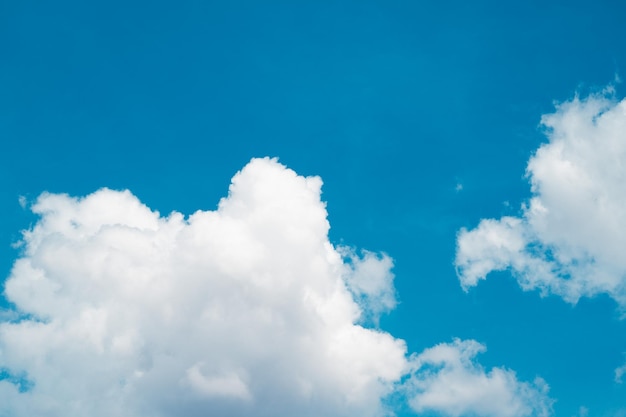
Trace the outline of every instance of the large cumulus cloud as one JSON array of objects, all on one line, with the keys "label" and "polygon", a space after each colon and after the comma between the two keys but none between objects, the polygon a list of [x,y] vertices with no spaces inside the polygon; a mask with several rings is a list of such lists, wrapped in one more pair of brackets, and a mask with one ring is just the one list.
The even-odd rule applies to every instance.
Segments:
[{"label": "large cumulus cloud", "polygon": [[[143,205],[131,192],[103,189],[82,198],[43,193],[31,207],[40,219],[23,235],[22,252],[5,284],[5,295],[14,307],[0,324],[0,416],[103,417],[244,416],[380,416],[388,414],[386,396],[406,391],[406,383],[428,392],[428,380],[407,353],[404,341],[367,324],[375,324],[380,315],[396,306],[391,257],[332,245],[329,241],[326,207],[320,199],[322,181],[317,177],[302,177],[272,159],[254,159],[232,179],[229,193],[214,211],[199,211],[187,217],[175,212],[165,217]],[[451,404],[459,400],[451,396],[446,401]]]},{"label": "large cumulus cloud", "polygon": [[[186,219],[178,212],[162,218],[127,191],[120,192],[104,189],[79,200],[65,195],[42,194],[32,208],[41,218],[34,228],[24,234],[24,256],[16,262],[6,285],[6,295],[24,317],[19,321],[0,325],[0,362],[10,377],[0,383],[0,414],[19,416],[132,416],[205,415],[208,407],[216,415],[299,415],[381,415],[381,401],[406,368],[405,343],[385,333],[355,324],[365,311],[355,302],[343,278],[349,276],[355,287],[365,292],[372,286],[357,285],[362,274],[368,281],[383,279],[375,289],[391,284],[385,271],[390,265],[384,257],[351,255],[349,266],[327,239],[326,209],[320,198],[321,179],[300,177],[273,160],[256,159],[233,178],[229,196],[221,201],[217,211],[198,211]],[[33,386],[19,393],[19,382]]]},{"label": "large cumulus cloud", "polygon": [[555,112],[542,118],[542,123],[546,130],[548,142],[542,145],[528,162],[527,175],[531,183],[532,199],[522,207],[522,216],[482,220],[474,230],[461,230],[458,236],[456,262],[461,283],[466,289],[475,285],[493,271],[510,269],[524,289],[538,289],[544,293],[554,293],[573,303],[581,297],[604,293],[616,300],[622,310],[626,310],[626,233],[626,114],[626,100],[616,101],[609,90],[584,98],[576,97],[572,100],[558,105]]}]

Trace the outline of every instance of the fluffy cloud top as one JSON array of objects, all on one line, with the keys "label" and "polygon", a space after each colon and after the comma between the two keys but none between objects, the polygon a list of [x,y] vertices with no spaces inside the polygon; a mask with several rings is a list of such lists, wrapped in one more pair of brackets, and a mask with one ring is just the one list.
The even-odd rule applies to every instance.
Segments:
[{"label": "fluffy cloud top", "polygon": [[555,113],[542,117],[549,141],[540,147],[528,163],[527,170],[533,196],[528,203],[523,205],[521,217],[504,217],[498,220],[484,218],[474,230],[462,230],[458,233],[456,263],[462,286],[466,289],[475,285],[492,271],[511,269],[524,289],[538,289],[545,293],[554,293],[575,304],[580,297],[606,293],[615,299],[622,309],[626,309],[626,258],[623,252],[626,245],[626,143],[626,100],[619,102],[611,98],[610,91],[582,99],[578,97],[557,106]]},{"label": "fluffy cloud top", "polygon": [[550,415],[553,401],[547,396],[548,387],[542,379],[538,378],[532,383],[518,381],[513,371],[497,367],[488,372],[474,362],[474,357],[485,350],[484,346],[473,340],[457,340],[449,344],[441,344],[426,350],[413,359],[417,371],[408,383],[409,391],[413,394],[409,404],[416,412],[421,413],[429,411],[446,416],[457,417],[470,415],[500,417],[521,417],[525,416],[542,417]]},{"label": "fluffy cloud top", "polygon": [[[128,191],[101,190],[82,198],[43,193],[31,208],[40,218],[23,236],[23,256],[15,262],[4,293],[15,307],[0,320],[0,416],[101,417],[246,416],[381,416],[389,414],[384,398],[410,388],[415,410],[432,409],[456,416],[468,412],[488,416],[499,410],[504,417],[524,416],[543,391],[517,381],[511,372],[497,369],[486,375],[470,361],[476,342],[460,342],[436,347],[419,356],[407,358],[405,342],[382,331],[363,326],[396,306],[391,257],[332,246],[328,239],[327,212],[320,198],[322,181],[317,177],[302,177],[271,159],[254,159],[232,179],[229,194],[214,211],[198,211],[187,218],[175,212],[164,218],[147,207]],[[438,373],[424,366],[445,348],[452,352]],[[471,387],[477,399],[454,396],[477,382],[483,385]],[[442,380],[453,384],[442,388]]]}]

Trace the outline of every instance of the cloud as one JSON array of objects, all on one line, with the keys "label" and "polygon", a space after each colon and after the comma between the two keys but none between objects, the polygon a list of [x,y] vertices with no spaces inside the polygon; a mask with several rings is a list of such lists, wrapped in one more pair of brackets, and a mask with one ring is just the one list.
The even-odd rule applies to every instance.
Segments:
[{"label": "cloud", "polygon": [[[486,375],[470,359],[482,347],[473,341],[437,346],[417,356],[408,357],[405,342],[379,329],[366,326],[396,306],[392,258],[387,255],[334,246],[329,242],[326,206],[320,199],[322,181],[317,177],[302,177],[272,159],[255,159],[233,177],[228,196],[221,200],[216,211],[198,211],[187,217],[175,212],[165,217],[143,205],[131,192],[102,189],[81,199],[62,194],[41,194],[31,208],[39,220],[23,234],[21,258],[16,260],[5,286],[5,295],[15,308],[0,314],[0,415],[64,417],[157,417],[221,415],[234,416],[392,416],[391,399],[409,390],[414,408],[458,412],[468,410],[488,417],[504,409],[503,417],[523,415],[538,387],[518,382],[511,371],[497,369]],[[444,378],[461,376],[455,387],[462,389],[467,382],[485,381],[476,400],[442,397],[432,402]],[[436,374],[424,369],[436,352],[453,352]],[[491,399],[495,405],[477,405]]]},{"label": "cloud", "polygon": [[580,406],[578,412],[578,414],[575,414],[577,415],[572,417],[587,417],[589,414],[589,410],[588,408],[584,406]]},{"label": "cloud", "polygon": [[615,369],[614,374],[615,372],[615,377],[614,379],[616,383],[620,383],[620,385],[623,381],[622,380],[624,374],[626,374],[626,362],[625,364]]},{"label": "cloud", "polygon": [[397,303],[393,284],[394,276],[391,272],[393,265],[393,260],[386,254],[379,255],[368,251],[363,251],[363,256],[359,257],[353,249],[346,247],[338,247],[339,252],[344,256],[346,271],[344,278],[347,286],[365,313],[364,320],[371,320],[377,325],[381,314],[389,312],[395,308]]},{"label": "cloud", "polygon": [[474,358],[477,354],[485,351],[485,346],[473,340],[456,340],[452,343],[441,344],[426,350],[414,358],[415,373],[411,376],[408,385],[411,396],[410,405],[417,413],[434,412],[440,415],[455,417],[471,415],[501,417],[519,417],[528,416],[541,417],[550,415],[553,401],[547,396],[548,386],[540,377],[532,383],[519,381],[513,371],[496,367],[487,373],[479,364],[474,363]]},{"label": "cloud", "polygon": [[457,240],[456,266],[461,284],[465,290],[475,285],[493,271],[510,270],[525,290],[538,289],[544,294],[557,294],[573,304],[583,297],[606,294],[615,299],[621,309],[626,309],[626,259],[623,255],[623,249],[626,245],[626,176],[626,141],[623,136],[626,129],[626,101],[615,101],[610,88],[602,93],[583,98],[576,97],[572,100],[558,105],[554,113],[543,116],[542,121],[548,139],[529,160],[526,173],[531,183],[532,198],[522,206],[522,216],[482,220],[474,230],[460,230]]},{"label": "cloud", "polygon": [[379,416],[387,413],[382,401],[391,392],[407,368],[405,342],[379,330],[364,328],[358,323],[365,316],[375,317],[395,306],[391,258],[365,251],[362,257],[346,249],[340,251],[329,244],[327,214],[320,196],[322,181],[317,177],[304,178],[271,159],[255,159],[233,178],[228,197],[221,200],[217,211],[198,211],[187,218],[176,212],[164,217],[149,209],[128,191],[101,190],[80,199],[58,194],[42,194],[31,208],[40,218],[33,228],[23,234],[23,256],[15,262],[4,292],[19,314],[0,323],[0,415],[23,416],[125,416],[183,416],[226,415]]}]

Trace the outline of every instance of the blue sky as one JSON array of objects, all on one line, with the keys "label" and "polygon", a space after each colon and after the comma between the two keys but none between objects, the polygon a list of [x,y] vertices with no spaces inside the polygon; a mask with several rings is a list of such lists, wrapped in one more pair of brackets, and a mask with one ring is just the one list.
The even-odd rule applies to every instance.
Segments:
[{"label": "blue sky", "polygon": [[[0,105],[1,169],[0,266],[3,278],[9,277],[15,261],[25,254],[11,245],[39,220],[28,208],[43,191],[83,197],[103,187],[131,191],[144,205],[165,215],[175,210],[187,216],[198,210],[214,210],[227,192],[232,177],[254,157],[274,157],[300,175],[322,177],[322,200],[327,203],[330,243],[386,253],[393,258],[397,307],[380,318],[380,329],[407,343],[408,352],[419,353],[438,344],[473,339],[488,348],[476,358],[487,371],[497,366],[515,371],[519,381],[533,381],[537,375],[547,382],[555,416],[623,416],[626,412],[626,386],[615,381],[615,370],[626,362],[626,321],[620,319],[619,290],[584,294],[574,306],[556,291],[522,290],[515,279],[529,271],[493,271],[487,280],[464,292],[456,272],[457,235],[462,228],[475,231],[481,219],[525,218],[520,207],[533,196],[525,172],[530,157],[551,139],[540,122],[543,115],[555,113],[555,104],[593,95],[612,85],[609,101],[621,101],[626,54],[621,35],[626,8],[618,2],[353,2],[183,2],[175,5],[157,2],[23,2],[0,3]],[[394,408],[399,416],[416,415],[401,399]],[[452,415],[442,408],[421,410],[424,415]],[[18,396],[10,412],[21,417]],[[26,209],[19,205],[20,195],[28,202]],[[615,170],[626,169],[618,159]]]}]

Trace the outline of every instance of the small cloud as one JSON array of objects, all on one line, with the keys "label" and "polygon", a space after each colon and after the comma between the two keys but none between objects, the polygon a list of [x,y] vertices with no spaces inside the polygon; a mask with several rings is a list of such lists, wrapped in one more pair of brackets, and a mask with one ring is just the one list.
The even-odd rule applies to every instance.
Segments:
[{"label": "small cloud", "polygon": [[391,271],[393,267],[393,260],[386,254],[378,254],[367,251],[362,251],[361,257],[351,248],[345,246],[337,248],[344,258],[346,267],[344,277],[347,286],[362,310],[362,318],[365,322],[372,321],[377,327],[381,314],[387,313],[393,310],[397,303],[394,285],[393,286],[394,275]]},{"label": "small cloud", "polygon": [[625,373],[626,375],[626,363],[620,367],[616,368],[614,372],[615,376],[614,378],[615,382],[620,384],[623,382],[622,379],[624,375]]},{"label": "small cloud", "polygon": [[462,340],[456,339],[451,343],[440,344],[426,350],[414,357],[415,372],[407,382],[411,408],[419,414],[433,412],[439,415],[451,417],[459,417],[468,415],[490,417],[544,417],[551,415],[553,400],[548,397],[549,386],[539,377],[532,382],[519,381],[512,370],[496,367],[488,371],[475,361],[475,356],[486,350],[485,346],[473,340]]},{"label": "small cloud", "polygon": [[27,199],[25,196],[21,195],[18,198],[18,202],[22,209],[26,209],[27,203]]},{"label": "small cloud", "polygon": [[527,170],[532,197],[522,205],[522,215],[517,217],[506,216],[499,219],[484,219],[472,230],[461,230],[457,237],[457,250],[455,263],[462,286],[466,289],[475,285],[493,271],[511,270],[523,290],[539,289],[542,294],[555,294],[574,304],[582,297],[591,297],[598,294],[607,294],[617,302],[621,310],[626,311],[626,259],[623,255],[626,239],[626,189],[624,185],[625,170],[622,161],[626,159],[626,144],[623,127],[626,123],[626,100],[615,101],[613,86],[609,86],[600,93],[558,104],[555,113],[544,115],[541,120],[548,139],[528,161]]},{"label": "small cloud", "polygon": [[619,74],[619,73],[616,72],[614,75],[614,78],[613,83],[616,84],[621,84],[622,80]]},{"label": "small cloud", "polygon": [[455,191],[458,192],[462,191],[463,189],[463,184],[461,183],[457,183],[455,187]]}]

